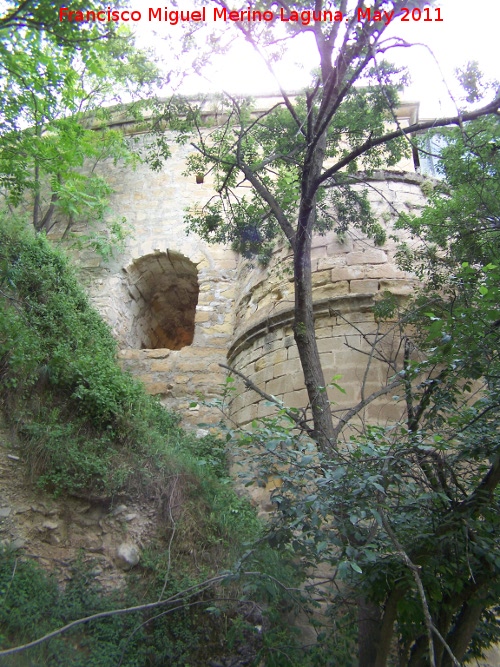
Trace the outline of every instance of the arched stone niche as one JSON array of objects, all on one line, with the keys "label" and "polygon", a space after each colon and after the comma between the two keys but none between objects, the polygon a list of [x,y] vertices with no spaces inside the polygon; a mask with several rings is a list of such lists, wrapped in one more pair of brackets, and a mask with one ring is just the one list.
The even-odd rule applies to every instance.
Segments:
[{"label": "arched stone niche", "polygon": [[198,270],[195,264],[179,252],[168,250],[164,252],[156,252],[137,259],[127,270],[129,284],[128,289],[133,301],[133,319],[128,339],[129,347],[139,349],[163,349],[178,350],[192,343],[195,329],[195,314],[199,293]]}]

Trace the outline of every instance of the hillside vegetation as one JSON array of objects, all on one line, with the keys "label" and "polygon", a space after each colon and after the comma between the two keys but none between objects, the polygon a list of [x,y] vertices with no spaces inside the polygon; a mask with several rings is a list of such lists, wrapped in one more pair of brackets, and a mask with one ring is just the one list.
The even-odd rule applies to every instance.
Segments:
[{"label": "hillside vegetation", "polygon": [[[234,562],[242,552],[244,541],[257,539],[261,527],[251,506],[236,495],[229,485],[224,443],[213,436],[198,439],[182,430],[179,416],[165,410],[157,401],[145,394],[142,385],[120,369],[116,361],[116,344],[109,329],[89,302],[66,258],[41,236],[28,231],[22,222],[3,219],[0,228],[0,339],[1,407],[30,482],[59,497],[72,495],[111,506],[124,498],[136,498],[155,507],[158,524],[157,537],[148,545],[137,574],[130,574],[128,588],[111,594],[100,589],[88,561],[72,563],[70,582],[63,591],[55,580],[21,553],[3,550],[0,560],[0,650],[29,641],[72,620],[102,611],[166,598],[198,584]],[[26,653],[2,658],[2,665],[121,665],[204,664],[205,657],[224,650],[229,617],[207,614],[199,605],[207,596],[200,595],[192,612],[188,607],[151,624],[142,625],[147,617],[140,613],[107,620],[45,644]],[[193,563],[191,553],[202,555]],[[174,482],[176,507],[172,504]],[[237,617],[234,607],[228,615]]]},{"label": "hillside vegetation", "polygon": [[[0,351],[2,382],[2,406],[10,423],[14,425],[33,478],[55,494],[70,493],[98,499],[110,498],[117,493],[144,491],[151,485],[155,475],[165,467],[190,473],[195,477],[200,473],[192,449],[204,445],[187,436],[179,427],[179,417],[165,410],[158,402],[146,395],[141,384],[120,369],[116,361],[116,343],[109,328],[89,302],[64,256],[51,247],[43,235],[35,235],[24,229],[21,223],[4,223],[0,230],[0,280],[1,288]],[[213,474],[220,474],[222,449],[215,446],[212,460],[207,461]]]}]

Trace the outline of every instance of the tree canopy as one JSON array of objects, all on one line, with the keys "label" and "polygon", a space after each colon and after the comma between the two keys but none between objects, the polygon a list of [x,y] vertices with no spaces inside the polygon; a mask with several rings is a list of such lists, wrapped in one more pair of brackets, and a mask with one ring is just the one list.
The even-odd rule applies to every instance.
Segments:
[{"label": "tree canopy", "polygon": [[[162,80],[150,54],[136,50],[130,30],[113,24],[59,21],[56,7],[51,2],[28,0],[20,3],[5,3],[0,22],[0,180],[6,204],[17,206],[29,192],[32,198],[32,221],[36,230],[49,231],[57,220],[65,219],[68,231],[75,221],[84,217],[87,223],[95,223],[100,230],[90,234],[94,248],[109,252],[109,241],[118,240],[123,233],[120,221],[112,217],[108,205],[109,185],[91,167],[105,158],[134,162],[134,151],[122,134],[105,127],[105,120],[110,117],[111,105],[148,99]],[[71,6],[81,10],[85,5],[79,2]]]},{"label": "tree canopy", "polygon": [[[423,9],[425,2],[371,2],[372,13],[367,21],[295,23],[275,28],[244,21],[236,26],[272,69],[283,44],[305,31],[313,35],[320,65],[305,93],[291,96],[284,90],[273,108],[258,112],[248,100],[226,95],[221,104],[227,122],[209,132],[200,130],[193,140],[196,151],[190,162],[191,173],[213,173],[216,191],[206,205],[189,211],[187,219],[192,229],[209,241],[230,242],[243,254],[269,260],[276,239],[284,239],[292,252],[294,288],[294,331],[312,415],[282,407],[278,419],[269,420],[241,442],[258,446],[254,464],[262,470],[262,483],[278,475],[284,484],[272,494],[277,506],[276,521],[268,537],[277,548],[289,549],[310,564],[329,563],[334,581],[343,580],[338,593],[331,592],[334,623],[357,607],[357,656],[363,667],[383,667],[389,664],[443,667],[461,662],[497,637],[492,609],[498,601],[498,418],[498,211],[497,139],[500,98],[495,90],[484,103],[468,94],[477,107],[457,109],[457,115],[402,127],[395,114],[406,76],[383,59],[389,50],[408,45],[399,37],[385,37],[386,27],[375,12]],[[373,217],[361,185],[374,169],[395,164],[418,143],[418,136],[427,129],[448,128],[441,160],[442,177],[421,217],[402,216],[398,224],[413,236],[413,243],[401,246],[401,266],[427,280],[422,293],[403,308],[390,300],[381,303],[377,314],[396,338],[394,357],[378,347],[385,335],[365,339],[374,357],[387,363],[389,380],[374,396],[400,394],[404,416],[388,428],[372,423],[345,445],[340,436],[347,423],[365,406],[370,397],[340,414],[332,413],[315,334],[312,288],[311,244],[313,235],[328,229],[344,232],[355,225],[381,244],[385,239],[383,225]],[[316,2],[313,10],[334,9],[353,15],[365,3]],[[287,13],[302,9],[296,2],[279,3]],[[474,66],[462,78],[475,80]],[[261,2],[255,9],[270,9],[270,3]]]},{"label": "tree canopy", "polygon": [[[319,445],[325,451],[331,447],[335,439],[327,396],[318,389],[325,384],[314,334],[314,320],[311,293],[311,243],[313,231],[331,228],[344,229],[352,221],[378,240],[383,240],[383,230],[370,216],[364,198],[351,186],[359,181],[356,171],[394,165],[409,146],[407,137],[424,129],[463,123],[499,109],[500,101],[498,96],[479,110],[401,128],[394,112],[405,78],[382,58],[390,50],[406,44],[399,37],[385,39],[387,24],[377,18],[376,10],[400,12],[405,7],[423,8],[426,2],[374,2],[370,21],[318,22],[305,26],[299,23],[287,24],[287,32],[282,36],[280,29],[249,22],[238,23],[237,27],[271,68],[283,41],[294,39],[299,32],[312,32],[320,66],[305,94],[293,99],[282,89],[281,100],[272,109],[253,115],[247,102],[227,97],[223,103],[228,120],[223,129],[216,129],[212,135],[199,134],[190,168],[192,172],[210,171],[215,174],[217,195],[203,209],[194,211],[188,219],[192,228],[208,240],[231,241],[243,251],[265,250],[278,234],[286,238],[294,256],[295,333]],[[332,3],[316,2],[315,11],[333,7],[352,16],[364,3],[343,1]],[[300,9],[299,3],[282,3],[288,12]],[[249,186],[249,195],[241,196],[235,184]],[[396,121],[396,129],[387,130],[387,121]],[[267,9],[269,3],[256,3],[255,9]],[[217,3],[228,10],[228,5],[222,1]]]}]

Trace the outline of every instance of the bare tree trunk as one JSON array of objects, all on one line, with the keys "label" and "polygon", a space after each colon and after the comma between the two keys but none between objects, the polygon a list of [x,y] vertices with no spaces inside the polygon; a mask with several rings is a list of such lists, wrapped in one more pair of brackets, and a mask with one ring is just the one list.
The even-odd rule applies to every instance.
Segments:
[{"label": "bare tree trunk", "polygon": [[[295,309],[294,335],[297,344],[313,418],[315,438],[319,448],[323,453],[330,453],[335,443],[335,435],[330,404],[327,393],[315,333],[312,287],[311,248],[316,216],[317,181],[320,175],[325,156],[327,135],[323,130],[316,143],[313,142],[305,158],[301,184],[301,198],[294,249]],[[310,125],[308,135],[313,136],[313,129]]]},{"label": "bare tree trunk", "polygon": [[[373,667],[386,667],[390,653],[394,634],[394,626],[397,616],[397,607],[400,600],[404,595],[404,590],[400,587],[396,587],[391,592],[385,603],[383,614],[381,619],[377,643],[377,656]],[[362,650],[361,640],[359,643],[360,651]],[[360,665],[364,663],[360,662]]]},{"label": "bare tree trunk", "polygon": [[377,659],[378,648],[380,639],[381,619],[381,614],[379,606],[375,603],[369,601],[362,597],[358,602],[358,633],[359,665],[365,667],[374,667],[378,664]]},{"label": "bare tree trunk", "polygon": [[41,228],[39,220],[40,218],[40,191],[39,168],[38,161],[35,161],[34,175],[35,183],[35,193],[33,205],[33,220],[32,218],[34,228],[38,233]]},{"label": "bare tree trunk", "polygon": [[[446,638],[449,631],[453,615],[451,610],[442,609],[440,613],[438,621],[436,625],[442,637]],[[436,665],[441,665],[442,663],[445,647],[442,641],[434,633],[434,648]]]},{"label": "bare tree trunk", "polygon": [[325,382],[315,335],[312,289],[312,277],[310,251],[311,240],[310,239],[297,239],[297,247],[294,257],[295,291],[295,316],[294,335],[297,345],[304,375],[307,392],[312,411],[315,438],[320,449],[324,453],[329,453],[334,443],[334,432],[330,405],[325,387]]},{"label": "bare tree trunk", "polygon": [[[464,604],[453,629],[448,639],[448,643],[451,650],[456,659],[460,662],[462,661],[485,607],[486,590],[480,597],[469,601]],[[448,652],[444,652],[442,662],[440,667],[455,667],[452,659]]]}]

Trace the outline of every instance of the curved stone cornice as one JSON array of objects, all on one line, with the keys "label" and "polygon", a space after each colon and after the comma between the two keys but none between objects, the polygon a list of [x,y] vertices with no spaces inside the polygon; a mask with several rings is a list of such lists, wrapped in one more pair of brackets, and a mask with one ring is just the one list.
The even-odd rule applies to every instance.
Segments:
[{"label": "curved stone cornice", "polygon": [[[271,315],[266,316],[249,325],[244,331],[235,338],[228,351],[228,360],[230,364],[237,356],[251,345],[254,341],[271,332],[286,326],[293,326],[294,320],[294,311],[293,306],[288,306]],[[314,313],[317,318],[334,316],[341,313],[370,311],[373,307],[375,300],[373,294],[364,294],[349,294],[336,296],[313,302]]]}]

